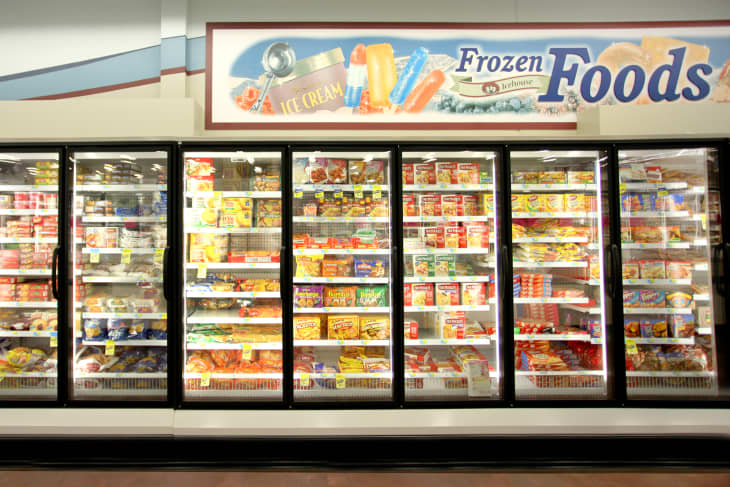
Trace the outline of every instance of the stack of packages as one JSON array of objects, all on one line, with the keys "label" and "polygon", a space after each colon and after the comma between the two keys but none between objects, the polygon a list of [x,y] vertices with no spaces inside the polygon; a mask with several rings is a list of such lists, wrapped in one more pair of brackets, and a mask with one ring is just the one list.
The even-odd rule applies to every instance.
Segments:
[{"label": "stack of packages", "polygon": [[[570,370],[567,365],[558,354],[548,351],[534,352],[532,351],[522,350],[520,360],[520,369],[524,371],[536,372],[549,371],[566,371]],[[529,375],[530,380],[539,387],[565,387],[569,386],[569,380],[568,376],[541,376]],[[549,344],[546,348],[549,350]]]},{"label": "stack of packages", "polygon": [[534,341],[515,341],[514,347],[515,351],[515,368],[524,370],[523,367],[522,357],[523,352],[536,353],[545,353],[550,351],[550,342],[545,340],[536,340]]},{"label": "stack of packages", "polygon": [[[552,282],[553,278],[552,274],[520,274],[520,297],[535,298],[552,297],[553,293]],[[548,304],[530,303],[528,304],[520,305],[517,310],[517,316],[521,317],[547,321],[554,323],[559,322],[558,308],[556,304]]]}]

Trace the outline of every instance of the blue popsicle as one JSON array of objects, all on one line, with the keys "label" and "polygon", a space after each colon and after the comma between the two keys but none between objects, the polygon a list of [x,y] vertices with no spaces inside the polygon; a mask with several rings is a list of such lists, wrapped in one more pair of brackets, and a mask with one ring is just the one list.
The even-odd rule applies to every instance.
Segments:
[{"label": "blue popsicle", "polygon": [[394,105],[401,105],[416,85],[417,79],[426,63],[429,53],[425,48],[419,47],[414,51],[409,59],[407,64],[401,73],[394,88],[389,95],[389,101]]}]

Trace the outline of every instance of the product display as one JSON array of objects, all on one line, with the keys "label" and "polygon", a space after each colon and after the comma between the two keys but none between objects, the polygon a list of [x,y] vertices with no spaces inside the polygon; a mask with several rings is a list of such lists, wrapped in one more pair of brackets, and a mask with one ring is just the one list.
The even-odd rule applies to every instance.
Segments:
[{"label": "product display", "polygon": [[59,184],[59,153],[4,153],[0,159],[0,400],[54,400],[56,396],[58,311],[56,300],[51,291],[52,255],[59,242],[58,202]]},{"label": "product display", "polygon": [[[293,261],[294,397],[294,401],[328,401],[332,400],[387,401],[392,397],[391,357],[390,260],[391,251],[390,194],[388,176],[391,154],[387,153],[353,152],[293,153],[293,203],[292,207]],[[387,50],[377,46],[369,46],[366,53],[368,70],[378,61],[378,83],[390,83],[381,76],[387,68]],[[387,104],[390,88],[370,84],[371,103]]]},{"label": "product display", "polygon": [[[451,152],[405,152],[402,159],[404,238],[404,290],[406,354],[406,399],[411,400],[459,400],[499,398],[497,374],[490,364],[496,363],[498,357],[496,332],[497,312],[495,289],[496,236],[495,189],[492,183],[497,155],[493,153]],[[477,358],[472,366],[457,362],[456,351],[467,346]],[[406,100],[405,110],[412,109]],[[487,333],[486,328],[492,328],[492,333]]]},{"label": "product display", "polygon": [[[282,209],[281,194],[281,154],[277,152],[220,152],[184,153],[186,188],[184,212],[186,272],[184,338],[185,347],[184,396],[186,400],[219,400],[236,401],[281,400],[282,311],[280,284]],[[316,292],[313,286],[303,286],[293,295],[297,302],[322,306],[322,292]],[[333,164],[331,168],[324,165],[316,167],[315,178],[340,178],[341,165]],[[320,261],[307,267],[307,272],[322,272]]]},{"label": "product display", "polygon": [[72,396],[76,399],[149,400],[164,400],[167,396],[167,305],[163,290],[165,252],[168,245],[167,216],[167,173],[168,155],[165,151],[119,153],[113,152],[77,153],[73,155],[75,200],[72,226],[74,275],[74,364]]}]

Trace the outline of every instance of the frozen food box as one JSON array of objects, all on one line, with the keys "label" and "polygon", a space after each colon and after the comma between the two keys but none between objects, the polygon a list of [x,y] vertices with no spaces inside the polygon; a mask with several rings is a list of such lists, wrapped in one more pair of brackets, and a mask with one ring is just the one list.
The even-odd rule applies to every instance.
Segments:
[{"label": "frozen food box", "polygon": [[657,319],[641,319],[640,321],[641,337],[648,338],[659,338],[668,337],[667,319],[659,318]]},{"label": "frozen food box", "polygon": [[514,184],[539,184],[539,172],[516,171],[511,174],[511,182]]},{"label": "frozen food box", "polygon": [[464,339],[466,320],[464,313],[441,313],[439,317],[439,326],[441,338],[446,339]]},{"label": "frozen food box", "polygon": [[190,233],[189,262],[194,263],[214,263],[225,262],[228,252],[229,236],[222,234],[198,233]]},{"label": "frozen food box", "polygon": [[187,214],[189,219],[187,225],[193,227],[217,227],[218,223],[218,210],[213,208],[193,208],[188,210]]},{"label": "frozen food box", "polygon": [[436,299],[436,306],[457,306],[460,304],[459,287],[459,283],[437,283],[435,287]]},{"label": "frozen food box", "polygon": [[434,248],[445,248],[445,234],[444,227],[428,227],[424,229],[425,242],[427,247]]},{"label": "frozen food box", "polygon": [[250,228],[252,225],[252,213],[250,209],[248,210],[222,210],[219,220],[219,226],[222,228]]},{"label": "frozen food box", "polygon": [[465,216],[464,207],[464,197],[461,195],[443,195],[441,198],[441,211],[444,216]]},{"label": "frozen food box", "polygon": [[294,340],[320,340],[321,324],[319,316],[295,316],[293,320]]},{"label": "frozen food box", "polygon": [[640,273],[641,279],[666,279],[666,272],[665,261],[661,260],[643,260],[639,261]]},{"label": "frozen food box", "polygon": [[548,194],[543,196],[543,203],[545,210],[543,211],[552,212],[561,212],[565,211],[565,201],[566,195],[562,194]]},{"label": "frozen food box", "polygon": [[414,184],[422,184],[431,185],[436,184],[436,178],[435,165],[432,163],[414,163]]},{"label": "frozen food box", "polygon": [[418,322],[414,320],[410,320],[406,319],[404,322],[404,338],[413,340],[418,339]]},{"label": "frozen food box", "polygon": [[544,195],[538,194],[527,194],[526,197],[526,212],[542,212],[546,211],[545,206],[545,202]]},{"label": "frozen food box", "polygon": [[564,171],[540,171],[539,174],[539,184],[565,184],[566,180],[566,175]]},{"label": "frozen food box", "polygon": [[205,192],[214,190],[214,179],[215,167],[212,158],[186,158],[187,192]]},{"label": "frozen food box", "polygon": [[415,184],[414,173],[414,163],[402,163],[402,184],[406,185],[410,185]]},{"label": "frozen food box", "polygon": [[436,173],[437,183],[442,184],[457,184],[459,181],[458,177],[457,164],[453,162],[441,162],[436,164]]},{"label": "frozen food box", "polygon": [[570,212],[582,212],[586,211],[586,200],[585,195],[581,194],[567,194],[565,197],[565,211]]},{"label": "frozen food box", "polygon": [[639,290],[640,295],[639,298],[639,307],[644,308],[661,308],[665,307],[666,301],[666,294],[664,291],[652,290]]},{"label": "frozen food box", "polygon": [[414,283],[410,285],[411,291],[411,306],[434,306],[434,292],[433,283]]},{"label": "frozen food box", "polygon": [[513,194],[511,197],[511,206],[513,212],[527,212],[527,195],[523,194],[516,194],[518,195]]},{"label": "frozen food box", "polygon": [[478,248],[489,249],[489,229],[487,225],[479,224],[470,224],[465,226],[466,240],[466,248]]},{"label": "frozen food box", "polygon": [[435,255],[433,259],[435,276],[456,276],[456,255]]},{"label": "frozen food box", "polygon": [[465,283],[461,283],[461,303],[464,305],[470,305],[477,306],[486,305],[486,298],[485,283],[471,283],[467,282]]},{"label": "frozen food box", "polygon": [[640,307],[640,290],[626,290],[626,288],[623,292],[623,308],[629,308]]},{"label": "frozen food box", "polygon": [[432,277],[435,275],[434,262],[434,255],[428,254],[430,255],[413,255],[413,262],[414,276],[419,277]]},{"label": "frozen food box", "polygon": [[328,339],[340,340],[357,339],[359,338],[360,331],[359,326],[359,316],[355,315],[330,315],[327,317],[328,333]]},{"label": "frozen food box", "polygon": [[442,199],[441,195],[423,195],[419,196],[419,200],[420,212],[422,216],[442,216]]},{"label": "frozen food box", "polygon": [[671,336],[675,338],[689,338],[694,336],[695,330],[695,318],[693,314],[689,314],[685,315],[669,315],[669,323]]},{"label": "frozen food box", "polygon": [[215,192],[207,195],[194,195],[192,199],[192,208],[221,208],[221,196],[219,192]]},{"label": "frozen food box", "polygon": [[360,339],[367,340],[385,340],[390,338],[390,320],[388,316],[362,316],[360,319]]},{"label": "frozen food box", "polygon": [[419,216],[419,211],[418,213],[419,208],[416,204],[416,199],[415,195],[411,194],[405,194],[402,196],[403,206],[403,216]]},{"label": "frozen food box", "polygon": [[585,171],[567,170],[567,184],[594,184],[594,175],[593,171]]},{"label": "frozen food box", "polygon": [[479,163],[458,163],[458,183],[463,184],[479,184]]},{"label": "frozen food box", "polygon": [[444,244],[446,248],[466,248],[467,241],[466,240],[466,228],[461,226],[455,225],[451,225],[444,228]]},{"label": "frozen food box", "polygon": [[302,158],[298,158],[294,159],[293,163],[292,176],[292,180],[294,184],[306,184],[310,182],[309,175],[309,159],[306,157]]},{"label": "frozen food box", "polygon": [[686,262],[668,261],[666,264],[666,274],[667,278],[672,279],[691,279],[692,275],[692,262]]},{"label": "frozen food box", "polygon": [[638,261],[631,261],[622,263],[622,279],[640,279],[640,265]]},{"label": "frozen food box", "polygon": [[683,292],[673,292],[666,295],[666,306],[673,308],[686,308],[692,306],[693,298],[691,294]]},{"label": "frozen food box", "polygon": [[495,209],[494,196],[492,193],[485,193],[483,196],[483,204],[484,214],[487,215]]},{"label": "frozen food box", "polygon": [[624,318],[624,333],[625,337],[640,337],[641,335],[640,321],[636,318]]}]

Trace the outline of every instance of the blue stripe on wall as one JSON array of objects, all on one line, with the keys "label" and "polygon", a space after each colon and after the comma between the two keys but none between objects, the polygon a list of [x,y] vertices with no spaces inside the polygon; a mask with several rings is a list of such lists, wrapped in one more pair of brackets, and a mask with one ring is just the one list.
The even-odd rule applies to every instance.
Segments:
[{"label": "blue stripe on wall", "polygon": [[185,63],[187,71],[192,71],[205,69],[206,61],[206,36],[198,37],[197,38],[187,39],[186,59],[186,63]]},{"label": "blue stripe on wall", "polygon": [[185,36],[176,36],[178,37],[165,38],[161,39],[160,62],[160,70],[182,67],[186,65],[186,50],[187,44]]}]

